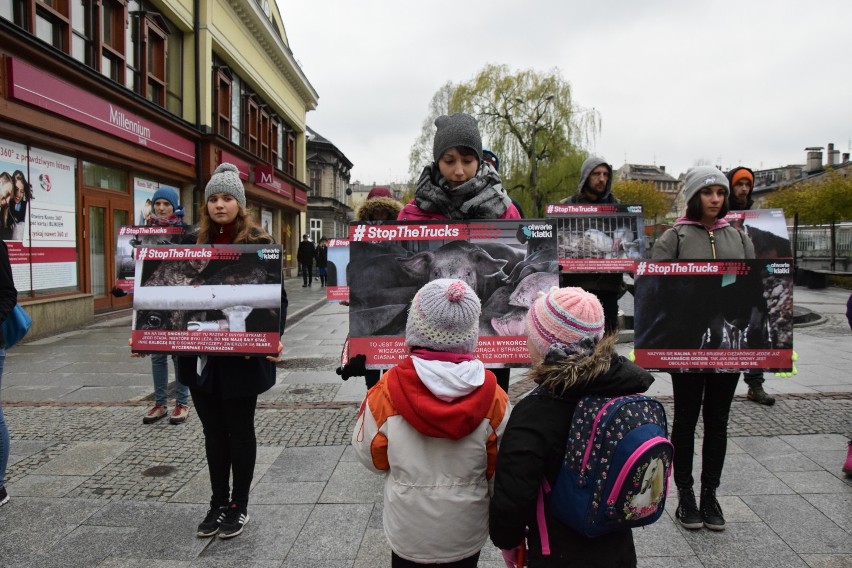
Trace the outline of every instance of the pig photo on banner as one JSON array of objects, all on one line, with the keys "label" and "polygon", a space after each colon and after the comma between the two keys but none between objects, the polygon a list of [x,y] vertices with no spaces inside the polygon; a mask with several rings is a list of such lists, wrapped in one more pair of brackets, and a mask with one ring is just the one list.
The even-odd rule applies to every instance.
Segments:
[{"label": "pig photo on banner", "polygon": [[283,247],[279,245],[230,245],[180,245],[142,246],[136,249],[137,256],[133,308],[133,351],[142,353],[161,352],[173,353],[186,352],[232,355],[275,355],[278,351],[282,286],[282,265]]},{"label": "pig photo on banner", "polygon": [[634,335],[636,363],[649,370],[718,371],[760,369],[767,371],[790,371],[792,367],[793,321],[793,295],[792,260],[752,259],[732,261],[643,261],[636,264],[635,274]]},{"label": "pig photo on banner", "polygon": [[547,204],[546,214],[556,225],[559,262],[565,272],[631,272],[635,261],[646,258],[648,249],[644,229],[644,223],[641,205],[606,204]]},{"label": "pig photo on banner", "polygon": [[409,306],[417,290],[431,280],[442,278],[458,278],[470,285],[482,302],[479,343],[475,355],[490,367],[527,367],[530,361],[526,345],[525,322],[527,311],[539,293],[558,285],[558,266],[554,223],[548,220],[514,220],[500,220],[355,223],[350,224],[348,283],[350,310],[350,351],[367,355],[367,368],[386,368],[402,361],[407,354],[404,339]]},{"label": "pig photo on banner", "polygon": [[116,244],[116,257],[115,261],[116,273],[115,287],[126,293],[132,293],[134,289],[135,271],[135,252],[137,248],[144,246],[166,245],[175,243],[179,243],[186,231],[186,226],[123,226],[119,228]]}]

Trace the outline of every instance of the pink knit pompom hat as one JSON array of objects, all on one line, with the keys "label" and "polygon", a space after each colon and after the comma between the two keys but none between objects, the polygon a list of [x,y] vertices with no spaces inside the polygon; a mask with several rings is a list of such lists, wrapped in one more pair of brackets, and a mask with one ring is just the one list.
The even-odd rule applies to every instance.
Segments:
[{"label": "pink knit pompom hat", "polygon": [[415,295],[409,312],[406,329],[406,344],[410,347],[419,347],[439,351],[457,353],[474,353],[478,339],[478,325],[481,312],[480,300],[469,286],[461,280],[449,279],[437,279],[426,284]]},{"label": "pink knit pompom hat", "polygon": [[604,314],[602,306],[596,296],[578,287],[553,288],[546,294],[540,295],[528,311],[526,322],[528,337],[528,345],[534,360],[544,358],[551,346],[559,344],[569,346],[588,337],[595,342],[604,336]]}]

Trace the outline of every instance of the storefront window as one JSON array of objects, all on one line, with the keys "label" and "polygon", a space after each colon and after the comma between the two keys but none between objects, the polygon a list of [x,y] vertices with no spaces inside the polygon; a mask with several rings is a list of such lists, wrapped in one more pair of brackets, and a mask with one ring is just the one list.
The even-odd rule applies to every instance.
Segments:
[{"label": "storefront window", "polygon": [[83,162],[83,181],[84,185],[118,192],[127,193],[127,173],[123,171],[108,167],[87,162]]}]

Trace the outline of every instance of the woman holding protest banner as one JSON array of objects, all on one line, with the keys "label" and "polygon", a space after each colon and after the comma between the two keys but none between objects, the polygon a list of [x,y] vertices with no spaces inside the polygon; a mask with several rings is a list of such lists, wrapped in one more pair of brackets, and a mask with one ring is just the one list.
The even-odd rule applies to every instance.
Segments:
[{"label": "woman holding protest banner", "polygon": [[[239,535],[249,520],[247,505],[255,465],[257,449],[254,422],[257,397],[275,384],[276,368],[283,347],[279,342],[278,357],[211,356],[199,355],[178,357],[178,379],[189,388],[195,408],[203,427],[212,492],[209,511],[197,530],[198,537],[210,537],[218,534],[223,540]],[[196,240],[198,244],[272,244],[274,239],[251,219],[246,209],[245,191],[236,166],[224,162],[217,167],[205,189],[205,201],[199,211],[200,222]],[[283,333],[288,303],[282,280],[281,312],[279,333]],[[233,490],[229,486],[229,478],[233,474]]]},{"label": "woman holding protest banner", "polygon": [[[716,497],[726,454],[728,416],[740,373],[671,373],[674,399],[674,416],[671,437],[674,448],[674,478],[678,491],[679,502],[675,517],[686,529],[698,529],[703,526],[713,530],[725,530],[725,519]],[[754,248],[748,236],[728,224],[724,219],[728,211],[729,184],[724,174],[716,168],[708,166],[690,168],[685,177],[684,196],[687,204],[685,215],[676,220],[674,227],[666,231],[656,242],[651,255],[653,260],[700,259],[740,260],[755,258]],[[696,504],[692,473],[695,433],[699,413],[703,413],[704,427],[701,481],[700,506]]]},{"label": "woman holding protest banner", "polygon": [[[435,121],[436,131],[433,143],[433,162],[425,166],[417,183],[414,197],[399,213],[398,220],[520,219],[520,214],[502,184],[500,175],[491,163],[483,159],[483,147],[480,132],[475,118],[462,112],[447,116],[440,116]],[[510,369],[506,368],[489,369],[497,376],[498,384],[508,392]]]},{"label": "woman holding protest banner", "polygon": [[[166,186],[162,186],[155,191],[152,200],[153,204],[151,213],[146,220],[146,226],[166,226],[185,227],[183,220],[183,210],[178,204],[179,199],[178,192],[173,188]],[[143,424],[151,424],[159,420],[168,414],[167,399],[169,377],[168,364],[169,355],[165,353],[155,353],[151,355],[152,373],[154,385],[155,402],[146,412],[143,416]],[[175,406],[169,418],[170,424],[181,424],[187,419],[189,411],[189,389],[176,380],[175,397]]]}]

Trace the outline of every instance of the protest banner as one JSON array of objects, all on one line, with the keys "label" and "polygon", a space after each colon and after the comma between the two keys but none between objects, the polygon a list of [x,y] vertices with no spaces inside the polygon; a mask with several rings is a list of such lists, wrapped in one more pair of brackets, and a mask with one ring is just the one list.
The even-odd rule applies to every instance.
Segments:
[{"label": "protest banner", "polygon": [[556,223],[559,262],[564,272],[631,272],[635,261],[646,258],[646,239],[644,233],[644,223],[641,205],[605,204],[548,204],[546,208],[547,217]]},{"label": "protest banner", "polygon": [[753,243],[755,250],[755,258],[771,259],[776,258],[792,258],[792,249],[783,209],[759,209],[757,210],[731,211],[725,216],[725,220],[733,226],[745,232]]},{"label": "protest banner", "polygon": [[127,293],[133,293],[135,278],[135,250],[141,246],[151,246],[172,244],[180,241],[186,231],[186,226],[120,226],[117,237],[115,265],[116,273],[115,288]]},{"label": "protest banner", "polygon": [[142,246],[137,249],[132,336],[134,352],[145,353],[159,352],[176,353],[185,352],[227,355],[276,355],[278,351],[281,302],[283,246],[279,245],[164,245],[154,247]]},{"label": "protest banner", "polygon": [[326,300],[336,302],[346,302],[349,298],[349,288],[347,282],[347,268],[349,261],[349,240],[333,238],[328,240],[328,275],[326,287]]},{"label": "protest banner", "polygon": [[753,259],[730,261],[644,261],[636,263],[634,296],[635,362],[648,370],[680,372],[758,370],[788,372],[792,367],[793,323],[793,285],[791,260]]},{"label": "protest banner", "polygon": [[539,292],[558,285],[558,266],[554,223],[548,220],[514,220],[500,220],[357,223],[350,224],[350,254],[348,278],[350,310],[349,353],[367,355],[367,368],[386,368],[402,361],[407,354],[404,338],[409,306],[417,290],[430,280],[441,278],[459,278],[468,283],[482,301],[478,346],[475,355],[489,367],[522,367],[530,364],[524,324],[527,311]]}]

